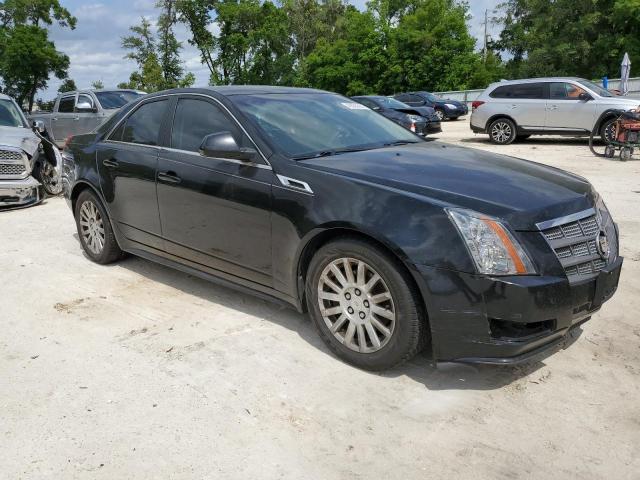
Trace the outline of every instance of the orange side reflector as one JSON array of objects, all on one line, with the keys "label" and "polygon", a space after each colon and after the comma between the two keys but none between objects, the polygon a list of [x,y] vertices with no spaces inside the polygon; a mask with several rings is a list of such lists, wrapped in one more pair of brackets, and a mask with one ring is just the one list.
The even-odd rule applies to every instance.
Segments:
[{"label": "orange side reflector", "polygon": [[483,218],[482,220],[496,233],[503,243],[513,261],[516,268],[517,273],[522,274],[526,274],[527,270],[518,254],[516,249],[509,237],[502,227],[494,221],[489,219]]}]

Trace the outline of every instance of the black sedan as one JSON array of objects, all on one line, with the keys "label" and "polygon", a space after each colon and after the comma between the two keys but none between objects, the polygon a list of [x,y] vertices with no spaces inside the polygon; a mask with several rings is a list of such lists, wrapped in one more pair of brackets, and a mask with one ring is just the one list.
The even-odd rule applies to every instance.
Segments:
[{"label": "black sedan", "polygon": [[89,259],[101,264],[117,261],[127,252],[203,277],[288,303],[311,316],[323,341],[340,357],[362,368],[380,370],[399,365],[429,345],[436,360],[499,363],[516,363],[553,350],[572,330],[591,317],[616,290],[622,259],[618,253],[618,231],[604,203],[587,180],[548,166],[423,139],[351,99],[318,90],[270,87],[231,86],[158,92],[128,105],[93,133],[73,137],[64,153],[64,192],[73,212],[81,245]]},{"label": "black sedan", "polygon": [[442,131],[441,122],[436,114],[434,109],[430,107],[411,107],[395,99],[383,96],[354,96],[353,99],[377,112],[419,135],[438,133]]},{"label": "black sedan", "polygon": [[468,114],[468,107],[466,103],[455,100],[440,98],[430,92],[422,91],[403,93],[394,96],[395,99],[404,103],[412,107],[418,107],[425,106],[434,108],[437,116],[441,120],[456,120],[461,116]]}]

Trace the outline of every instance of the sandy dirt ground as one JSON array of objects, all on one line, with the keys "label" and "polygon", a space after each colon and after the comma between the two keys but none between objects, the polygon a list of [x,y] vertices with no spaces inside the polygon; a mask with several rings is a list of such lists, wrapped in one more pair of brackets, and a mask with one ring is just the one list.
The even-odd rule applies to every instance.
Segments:
[{"label": "sandy dirt ground", "polygon": [[355,369],[334,358],[319,340],[306,317],[290,310],[134,257],[107,268],[93,264],[81,253],[71,213],[60,197],[33,208],[0,214],[0,478],[5,479],[339,479],[640,479],[640,160],[625,163],[592,157],[583,140],[539,138],[508,147],[491,146],[484,137],[471,134],[466,120],[445,123],[442,140],[513,155],[567,169],[587,177],[601,191],[621,230],[622,252],[626,259],[618,294],[586,326],[570,347],[541,362],[513,369],[446,364],[434,368],[425,354],[396,371],[376,375]]}]

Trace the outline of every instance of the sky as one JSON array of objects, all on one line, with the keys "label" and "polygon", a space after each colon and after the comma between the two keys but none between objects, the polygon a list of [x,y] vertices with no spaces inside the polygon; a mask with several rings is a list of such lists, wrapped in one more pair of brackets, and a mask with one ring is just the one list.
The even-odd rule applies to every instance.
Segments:
[{"label": "sky", "polygon": [[[74,79],[78,88],[89,88],[93,81],[101,80],[106,88],[113,88],[119,83],[128,80],[130,73],[136,69],[134,62],[123,58],[126,52],[121,48],[121,38],[127,35],[129,27],[139,23],[142,16],[153,21],[157,18],[157,11],[154,7],[156,0],[67,0],[61,2],[78,20],[76,30],[63,29],[57,26],[50,27],[50,34],[58,49],[70,57],[69,77]],[[194,73],[196,77],[196,85],[207,85],[209,78],[208,69],[201,64],[198,51],[187,43],[190,34],[183,25],[176,30],[178,40],[182,41],[184,47],[181,54],[186,70]],[[482,37],[484,10],[495,8],[501,0],[469,0],[473,17],[470,22],[471,33],[478,38],[478,46]],[[48,89],[38,93],[38,97],[48,100],[54,98],[61,82],[54,77],[50,80]],[[350,0],[359,8],[363,8],[367,0]]]}]

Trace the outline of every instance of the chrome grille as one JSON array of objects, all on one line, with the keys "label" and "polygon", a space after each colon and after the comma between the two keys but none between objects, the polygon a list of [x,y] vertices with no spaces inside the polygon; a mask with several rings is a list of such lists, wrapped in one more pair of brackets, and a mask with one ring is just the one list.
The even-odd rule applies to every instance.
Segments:
[{"label": "chrome grille", "polygon": [[608,262],[614,261],[617,256],[617,243],[616,230],[610,217],[602,218],[602,223],[611,247],[611,254],[608,260],[603,259],[598,251],[597,240],[602,228],[593,210],[585,211],[581,219],[579,214],[570,216],[570,220],[563,224],[558,221],[543,222],[543,224],[552,225],[547,228],[542,228],[542,233],[560,261],[570,282],[575,282],[587,280],[594,278],[607,266]]},{"label": "chrome grille", "polygon": [[22,161],[23,157],[21,153],[19,152],[14,151],[10,150],[4,150],[0,149],[0,161],[5,160]]},{"label": "chrome grille", "polygon": [[26,169],[25,165],[21,163],[11,163],[13,164],[5,163],[0,163],[0,175],[9,176],[13,176],[22,175],[25,173]]}]

